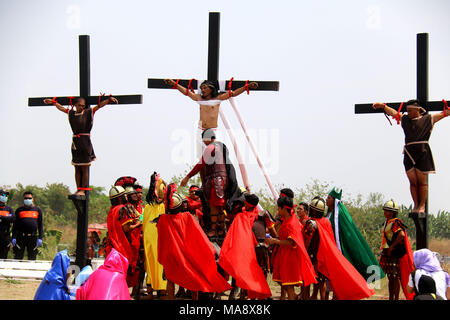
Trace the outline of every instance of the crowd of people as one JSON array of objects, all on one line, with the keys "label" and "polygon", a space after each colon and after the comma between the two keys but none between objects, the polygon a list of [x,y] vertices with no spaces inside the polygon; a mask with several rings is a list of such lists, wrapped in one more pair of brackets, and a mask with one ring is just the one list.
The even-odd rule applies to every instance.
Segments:
[{"label": "crowd of people", "polygon": [[[294,204],[294,192],[288,188],[281,190],[277,200],[277,213],[274,217],[260,205],[256,195],[238,186],[235,169],[229,158],[227,146],[216,139],[220,102],[259,87],[254,81],[238,89],[220,93],[213,81],[203,81],[198,92],[180,85],[178,80],[166,79],[166,83],[199,104],[200,108],[198,155],[200,159],[179,185],[166,183],[156,171],[152,176],[146,200],[148,204],[143,206],[142,188],[133,177],[119,177],[109,192],[111,206],[107,218],[108,236],[105,247],[106,258],[103,266],[94,271],[85,269],[74,296],[78,299],[140,299],[144,290],[149,300],[156,297],[168,299],[186,297],[196,300],[203,296],[217,298],[229,290],[228,299],[271,299],[273,295],[267,281],[269,273],[281,287],[281,299],[298,300],[321,299],[335,299],[344,300],[369,298],[376,292],[368,285],[387,276],[389,285],[389,299],[398,300],[401,287],[407,299],[425,297],[447,299],[450,280],[431,252],[418,250],[413,254],[406,231],[406,226],[397,216],[399,208],[393,199],[383,205],[386,220],[381,234],[381,257],[378,261],[341,200],[342,190],[333,187],[326,199],[317,196],[307,203]],[[375,102],[373,106],[401,122],[405,133],[405,169],[411,185],[410,191],[414,202],[413,212],[424,214],[427,192],[426,175],[435,169],[428,142],[434,123],[450,114],[450,109],[431,116],[424,111],[416,99],[406,102],[406,114]],[[75,98],[73,109],[65,108],[54,99],[45,101],[68,115],[73,133],[72,152],[72,163],[75,167],[77,191],[74,195],[83,199],[88,182],[88,166],[96,159],[90,138],[94,115],[99,109],[110,103],[118,103],[117,99],[111,96],[93,108],[88,107],[84,98]],[[201,186],[189,186],[189,196],[184,197],[177,187],[186,187],[190,179],[200,173]],[[52,282],[45,278],[36,294],[36,299],[47,299],[48,287]],[[67,252],[57,254],[59,269],[65,264]],[[54,296],[71,298],[65,286],[58,287],[67,294]],[[58,279],[65,280],[64,268]],[[301,287],[300,294],[296,294],[295,287]],[[55,277],[50,270],[47,276]],[[141,289],[145,281],[146,290]],[[175,293],[176,284],[180,290]]]},{"label": "crowd of people", "polygon": [[[380,238],[381,257],[378,261],[341,200],[342,190],[333,187],[326,199],[316,196],[308,203],[294,204],[294,192],[288,188],[281,189],[277,202],[277,212],[274,216],[262,207],[257,196],[237,186],[232,164],[227,160],[227,149],[215,139],[214,133],[204,132],[203,137],[206,147],[201,160],[180,184],[185,186],[188,179],[197,173],[201,174],[202,186],[191,185],[187,197],[182,194],[175,183],[166,183],[156,171],[152,175],[144,207],[142,187],[136,183],[136,178],[127,176],[118,178],[109,192],[111,205],[107,218],[108,237],[106,243],[106,258],[103,266],[84,277],[72,298],[83,299],[166,299],[188,298],[195,300],[205,297],[218,300],[228,290],[228,299],[273,299],[274,295],[268,283],[268,274],[281,288],[280,300],[301,300],[318,299],[357,300],[372,297],[375,292],[369,284],[388,276],[390,300],[398,300],[401,287],[406,299],[421,298],[448,299],[450,280],[432,252],[427,249],[418,250],[413,254],[406,231],[406,226],[397,216],[399,208],[393,199],[383,205],[385,219]],[[44,279],[36,295],[35,299],[48,299],[48,290],[42,288],[53,282]],[[295,287],[301,287],[300,293],[296,294]],[[63,252],[55,258],[62,260]],[[176,284],[180,290],[175,293]],[[70,294],[65,287],[68,299]]]}]

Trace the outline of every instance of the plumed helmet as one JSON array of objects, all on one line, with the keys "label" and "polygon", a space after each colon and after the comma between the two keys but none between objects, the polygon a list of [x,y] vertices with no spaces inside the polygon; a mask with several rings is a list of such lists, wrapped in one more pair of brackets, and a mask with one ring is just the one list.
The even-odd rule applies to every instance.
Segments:
[{"label": "plumed helmet", "polygon": [[184,198],[182,195],[177,192],[177,187],[175,183],[170,183],[165,189],[164,199],[164,203],[166,210],[171,211],[175,211],[179,208],[180,208],[183,202]]},{"label": "plumed helmet", "polygon": [[315,197],[311,202],[309,206],[310,206],[310,209],[313,209],[319,212],[324,213],[325,211],[326,203],[325,205],[325,200],[319,197]]},{"label": "plumed helmet", "polygon": [[112,186],[109,192],[109,198],[112,199],[119,197],[126,194],[126,193],[125,189],[121,186]]},{"label": "plumed helmet", "polygon": [[163,200],[164,199],[164,195],[166,186],[166,184],[162,178],[159,178],[157,182],[156,181],[155,191],[156,195],[159,200]]},{"label": "plumed helmet", "polygon": [[174,193],[172,197],[173,201],[172,203],[173,207],[170,209],[175,209],[179,208],[184,201],[187,201],[186,197],[181,194],[177,193]]},{"label": "plumed helmet", "polygon": [[397,203],[392,199],[388,201],[383,205],[383,209],[389,211],[397,212],[399,211],[399,207]]},{"label": "plumed helmet", "polygon": [[123,176],[119,178],[118,178],[115,183],[114,185],[119,186],[125,187],[129,185],[131,185],[131,186],[135,184],[137,180],[135,177],[127,176]]}]

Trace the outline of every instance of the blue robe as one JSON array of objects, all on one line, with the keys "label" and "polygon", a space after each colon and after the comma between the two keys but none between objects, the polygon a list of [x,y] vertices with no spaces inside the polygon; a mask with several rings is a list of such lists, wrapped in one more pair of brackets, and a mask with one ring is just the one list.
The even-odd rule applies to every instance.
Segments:
[{"label": "blue robe", "polygon": [[67,279],[68,269],[70,265],[70,259],[67,253],[67,249],[57,253],[54,259],[51,267],[44,277],[40,285],[37,290],[35,295],[34,300],[70,300],[70,296],[68,292],[68,288],[66,283]]}]

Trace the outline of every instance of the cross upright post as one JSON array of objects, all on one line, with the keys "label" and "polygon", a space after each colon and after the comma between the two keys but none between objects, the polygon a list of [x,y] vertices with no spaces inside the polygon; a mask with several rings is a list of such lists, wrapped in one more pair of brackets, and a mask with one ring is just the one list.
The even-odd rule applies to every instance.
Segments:
[{"label": "cross upright post", "polygon": [[[75,264],[82,268],[87,264],[87,248],[89,205],[89,188],[86,188],[84,196],[69,195],[68,199],[72,200],[77,211],[77,238]],[[80,92],[79,96],[84,98],[86,103],[86,107],[99,103],[101,96],[91,96],[90,89],[90,40],[88,35],[79,35],[79,86]],[[119,95],[114,97],[118,100],[118,104],[142,104],[142,95]],[[28,107],[45,106],[49,106],[44,103],[44,99],[51,99],[54,97],[33,97],[28,100]],[[71,105],[73,96],[66,97],[55,97],[59,104],[64,105]],[[89,186],[89,168],[88,166],[87,186]]]},{"label": "cross upright post", "polygon": [[[426,107],[427,111],[443,111],[443,101],[429,101],[428,98],[428,43],[428,33],[417,33],[416,66],[416,94],[418,99],[422,106]],[[417,250],[428,247],[428,228],[427,224],[429,208],[428,195],[425,205],[425,214],[420,214],[416,212],[410,212],[409,217],[413,219],[416,229],[416,248]],[[383,110],[379,110],[373,109],[372,104],[355,104],[355,114],[383,113]],[[398,111],[401,105],[401,102],[395,102],[391,103],[387,103],[392,108]],[[428,175],[427,177],[427,185],[428,183]]]}]

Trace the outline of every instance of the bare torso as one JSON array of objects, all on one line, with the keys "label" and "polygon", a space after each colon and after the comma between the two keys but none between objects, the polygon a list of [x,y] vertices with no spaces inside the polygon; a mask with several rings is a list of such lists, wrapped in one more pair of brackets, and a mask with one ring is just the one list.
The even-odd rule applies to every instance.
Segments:
[{"label": "bare torso", "polygon": [[[218,118],[220,103],[222,101],[216,100],[199,100],[201,101],[197,101],[200,105],[199,104],[200,110],[200,114],[199,127],[203,129],[213,128],[217,128],[218,126]],[[209,104],[202,104],[202,102],[206,102]]]}]

